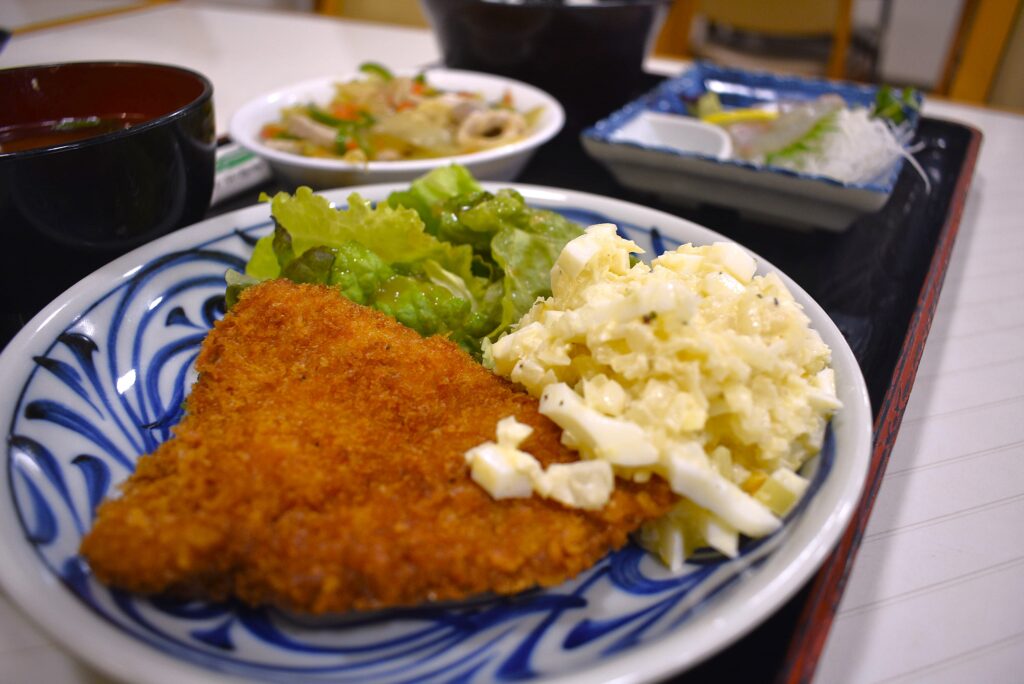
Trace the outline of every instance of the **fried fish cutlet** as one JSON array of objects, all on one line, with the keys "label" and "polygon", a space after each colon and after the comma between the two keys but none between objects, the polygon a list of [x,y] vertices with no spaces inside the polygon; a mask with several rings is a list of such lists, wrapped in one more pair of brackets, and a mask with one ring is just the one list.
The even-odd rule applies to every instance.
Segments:
[{"label": "fried fish cutlet", "polygon": [[536,401],[479,365],[453,343],[440,337],[426,338],[377,311],[352,303],[330,288],[273,281],[251,288],[206,338],[197,361],[199,376],[173,438],[139,460],[120,497],[104,501],[80,549],[101,581],[130,591],[219,600],[232,594],[247,603],[316,614],[458,599],[486,592],[508,593],[560,583],[592,565],[609,550],[623,545],[632,529],[668,510],[673,497],[660,479],[642,486],[620,482],[606,508],[596,511],[574,510],[541,498],[494,500],[470,479],[463,452],[494,437],[497,420],[512,415],[535,429],[523,447],[546,465],[578,458],[559,443],[559,428],[538,413]]}]

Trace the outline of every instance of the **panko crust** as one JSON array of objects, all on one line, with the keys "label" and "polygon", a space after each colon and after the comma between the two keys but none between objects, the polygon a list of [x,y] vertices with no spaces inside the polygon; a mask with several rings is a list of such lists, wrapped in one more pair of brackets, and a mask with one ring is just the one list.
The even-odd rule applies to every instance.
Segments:
[{"label": "panko crust", "polygon": [[495,437],[496,421],[511,414],[535,430],[522,446],[545,465],[578,458],[560,444],[558,427],[538,413],[536,401],[503,379],[485,370],[454,344],[440,337],[424,338],[385,315],[347,300],[331,288],[274,281],[251,288],[206,338],[197,361],[200,376],[188,399],[187,412],[171,440],[140,459],[120,497],[104,501],[80,549],[100,581],[134,592],[220,600],[232,595],[251,605],[272,605],[295,612],[324,613],[454,600],[488,592],[503,594],[564,582],[623,544],[640,523],[667,512],[674,498],[659,477],[642,486],[620,481],[607,507],[597,511],[574,510],[538,497],[496,501],[471,480],[463,455],[467,449]]}]

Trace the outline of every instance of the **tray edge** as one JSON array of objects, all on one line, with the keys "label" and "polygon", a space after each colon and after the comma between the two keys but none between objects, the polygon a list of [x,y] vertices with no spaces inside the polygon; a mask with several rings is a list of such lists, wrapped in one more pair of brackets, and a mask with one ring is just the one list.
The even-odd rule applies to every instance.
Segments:
[{"label": "tray edge", "polygon": [[854,562],[903,418],[933,319],[974,174],[984,135],[977,127],[954,121],[947,121],[966,130],[970,135],[964,160],[942,228],[905,337],[893,375],[893,382],[886,392],[874,427],[875,441],[865,490],[847,530],[812,581],[808,597],[802,610],[780,673],[775,681],[781,684],[810,684],[812,680]]}]

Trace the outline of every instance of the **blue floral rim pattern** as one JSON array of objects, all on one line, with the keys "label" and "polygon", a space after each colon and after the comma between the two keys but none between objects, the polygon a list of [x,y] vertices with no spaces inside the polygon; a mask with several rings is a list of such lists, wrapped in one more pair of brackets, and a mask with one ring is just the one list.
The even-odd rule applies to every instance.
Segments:
[{"label": "blue floral rim pattern", "polygon": [[[168,253],[137,268],[130,277],[93,302],[37,356],[9,424],[7,458],[8,482],[24,536],[48,571],[96,616],[142,643],[171,656],[217,672],[270,681],[306,680],[339,682],[478,681],[529,680],[578,670],[664,637],[707,607],[750,569],[762,565],[787,535],[788,525],[771,537],[746,543],[735,560],[708,553],[692,559],[683,573],[674,576],[633,545],[613,553],[577,578],[555,588],[455,604],[339,616],[312,622],[269,609],[256,609],[233,602],[212,603],[139,597],[98,584],[76,551],[97,506],[132,471],[136,457],[169,438],[172,426],[181,418],[181,404],[194,377],[192,365],[204,337],[223,312],[224,270],[242,268],[256,238],[270,230],[269,221],[233,229],[185,250]],[[810,465],[811,487],[787,521],[800,514],[832,472],[836,448],[830,428],[822,454]],[[620,224],[623,235],[655,255],[680,244],[654,227]],[[555,207],[569,218],[584,224],[608,222],[609,217],[581,208]]]},{"label": "blue floral rim pattern", "polygon": [[[716,92],[725,107],[741,108],[779,101],[808,101],[829,93],[838,94],[851,106],[871,106],[880,88],[855,83],[753,72],[698,62],[680,75],[666,80],[644,95],[621,108],[582,132],[581,136],[601,143],[657,152],[674,156],[696,159],[709,164],[731,166],[761,173],[773,174],[850,189],[867,191],[887,195],[892,192],[905,160],[898,160],[883,183],[846,183],[829,177],[758,164],[736,159],[723,159],[657,146],[646,146],[633,142],[614,139],[612,135],[644,111],[692,116],[686,106],[708,91]],[[905,108],[909,131],[916,131],[920,115],[919,109]],[[915,97],[919,107],[922,97],[917,92]]]}]

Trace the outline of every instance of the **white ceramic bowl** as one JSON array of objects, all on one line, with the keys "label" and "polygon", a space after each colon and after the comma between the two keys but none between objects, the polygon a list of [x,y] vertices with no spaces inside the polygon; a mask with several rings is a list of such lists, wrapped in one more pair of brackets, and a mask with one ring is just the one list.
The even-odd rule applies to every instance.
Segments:
[{"label": "white ceramic bowl", "polygon": [[334,84],[354,79],[354,75],[317,78],[268,93],[248,102],[233,115],[228,130],[233,140],[267,160],[277,174],[290,182],[319,188],[369,183],[413,180],[434,168],[454,163],[465,165],[477,179],[503,181],[515,179],[536,149],[556,135],[564,124],[564,109],[551,95],[530,85],[507,78],[475,72],[435,68],[425,72],[430,84],[440,89],[480,93],[492,102],[510,91],[517,110],[524,111],[540,106],[542,113],[529,135],[517,142],[492,149],[468,154],[430,159],[355,163],[334,159],[312,158],[272,149],[263,143],[258,133],[264,125],[278,120],[282,108],[311,102],[326,103],[334,96]]}]

